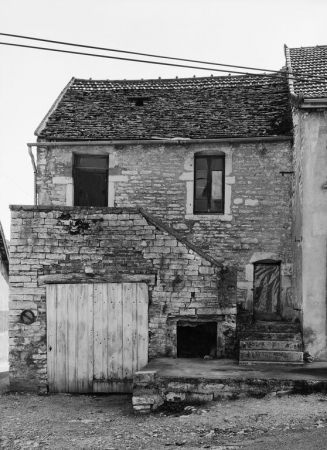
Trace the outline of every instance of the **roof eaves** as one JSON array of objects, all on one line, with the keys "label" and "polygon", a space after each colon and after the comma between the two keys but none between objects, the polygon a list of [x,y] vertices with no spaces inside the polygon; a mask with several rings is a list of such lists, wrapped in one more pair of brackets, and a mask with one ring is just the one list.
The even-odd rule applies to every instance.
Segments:
[{"label": "roof eaves", "polygon": [[51,107],[46,115],[43,119],[40,124],[37,128],[34,133],[34,135],[39,136],[39,135],[46,126],[47,121],[51,114],[54,112],[62,98],[66,92],[74,82],[75,78],[73,77],[68,83],[59,95]]},{"label": "roof eaves", "polygon": [[301,105],[301,109],[311,109],[313,108],[317,109],[318,108],[327,109],[327,98],[325,97],[321,97],[323,98],[304,98],[302,103]]}]

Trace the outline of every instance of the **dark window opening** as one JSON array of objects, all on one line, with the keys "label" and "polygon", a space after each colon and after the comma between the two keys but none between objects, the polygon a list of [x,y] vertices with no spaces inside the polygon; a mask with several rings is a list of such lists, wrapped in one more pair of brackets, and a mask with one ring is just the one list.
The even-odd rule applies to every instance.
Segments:
[{"label": "dark window opening", "polygon": [[217,322],[207,322],[203,323],[195,322],[177,322],[177,357],[182,358],[202,358],[205,356],[210,356],[214,358],[217,356]]},{"label": "dark window opening", "polygon": [[151,98],[147,97],[132,97],[128,98],[129,101],[135,104],[135,106],[144,106],[144,102],[149,100]]},{"label": "dark window opening", "polygon": [[225,156],[195,156],[195,163],[194,186],[194,213],[198,214],[223,213],[224,209],[225,173]]},{"label": "dark window opening", "polygon": [[74,202],[75,206],[108,206],[108,156],[75,155],[74,160]]}]

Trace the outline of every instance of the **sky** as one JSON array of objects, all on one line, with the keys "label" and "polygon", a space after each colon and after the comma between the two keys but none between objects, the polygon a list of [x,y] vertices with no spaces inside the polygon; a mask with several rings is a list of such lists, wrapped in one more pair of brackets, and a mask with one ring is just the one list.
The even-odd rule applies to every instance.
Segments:
[{"label": "sky", "polygon": [[[221,63],[262,68],[268,70],[278,70],[285,65],[284,46],[293,47],[327,45],[326,25],[327,9],[327,0],[0,0],[0,32],[94,46]],[[10,205],[33,205],[33,170],[26,143],[37,142],[34,132],[60,93],[72,77],[90,79],[137,79],[166,78],[220,75],[216,72],[146,64],[12,47],[0,44],[0,217],[7,239],[10,239]],[[72,48],[0,36],[0,42],[16,43],[76,50]],[[95,51],[99,54],[111,54]]]}]

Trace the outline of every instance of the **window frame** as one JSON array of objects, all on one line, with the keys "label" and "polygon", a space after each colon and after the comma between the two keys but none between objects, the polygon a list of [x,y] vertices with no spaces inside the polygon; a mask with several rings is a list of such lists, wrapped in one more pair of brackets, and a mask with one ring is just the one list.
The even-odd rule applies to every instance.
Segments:
[{"label": "window frame", "polygon": [[[225,155],[207,155],[199,154],[194,156],[194,167],[193,206],[193,215],[224,215],[225,213],[225,159]],[[207,189],[207,211],[196,211],[196,186],[197,180],[196,176],[197,166],[196,161],[200,159],[206,159],[207,161],[208,172],[207,177],[207,186],[209,186],[209,189]],[[222,205],[221,210],[217,211],[210,211],[211,194],[212,172],[212,160],[222,160]]]},{"label": "window frame", "polygon": [[[109,176],[109,159],[108,155],[103,155],[81,154],[73,154],[73,172],[74,194],[74,206],[84,206],[82,205],[77,205],[79,196],[78,188],[77,183],[78,185],[78,176],[77,178],[78,173],[101,173],[105,175],[105,206],[109,205],[108,204],[109,190],[108,184]],[[106,168],[104,167],[80,166],[77,162],[82,158],[101,159],[106,160]],[[96,206],[95,204],[91,206]]]}]

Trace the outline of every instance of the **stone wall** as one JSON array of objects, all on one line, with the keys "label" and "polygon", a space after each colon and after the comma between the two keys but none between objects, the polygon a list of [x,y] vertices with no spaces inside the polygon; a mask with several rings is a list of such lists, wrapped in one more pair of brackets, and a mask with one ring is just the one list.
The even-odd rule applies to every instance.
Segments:
[{"label": "stone wall", "polygon": [[[238,293],[239,302],[245,302],[250,295],[249,277],[246,271],[254,254],[274,254],[284,264],[292,264],[291,239],[292,154],[291,140],[286,141],[242,143],[207,143],[203,144],[183,142],[170,144],[150,143],[146,145],[76,146],[38,148],[38,195],[40,204],[53,205],[73,205],[73,181],[72,174],[73,154],[109,154],[109,206],[126,207],[140,206],[171,225],[174,229],[215,259],[237,271]],[[199,153],[212,155],[224,152],[226,159],[225,202],[225,214],[209,215],[193,215],[193,204],[194,154]]]},{"label": "stone wall", "polygon": [[[219,337],[220,355],[232,356],[234,343],[230,331],[235,329],[235,296],[224,296],[224,281],[220,278],[221,267],[210,258],[178,237],[175,231],[169,232],[169,228],[144,211],[128,208],[96,208],[39,206],[41,207],[12,206],[10,289],[11,308],[10,315],[10,369],[11,389],[35,389],[40,382],[46,382],[47,373],[46,360],[47,353],[46,340],[46,288],[41,280],[50,275],[73,276],[83,276],[84,280],[112,275],[123,281],[125,275],[144,274],[157,276],[155,286],[149,286],[149,356],[176,356],[176,333],[171,325],[177,318],[193,320],[200,319],[216,320],[219,325]],[[21,324],[20,313],[27,309],[33,311],[37,320],[30,325]]]}]

